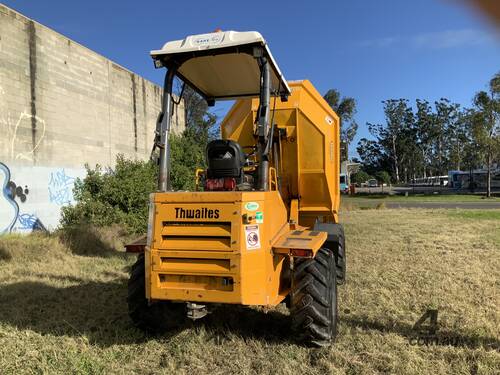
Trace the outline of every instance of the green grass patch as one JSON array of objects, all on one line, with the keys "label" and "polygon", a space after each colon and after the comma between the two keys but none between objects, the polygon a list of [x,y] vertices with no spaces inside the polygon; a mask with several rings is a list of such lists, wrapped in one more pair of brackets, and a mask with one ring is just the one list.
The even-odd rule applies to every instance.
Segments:
[{"label": "green grass patch", "polygon": [[353,196],[342,196],[342,201],[350,202],[356,202],[366,200],[372,200],[393,201],[398,202],[402,201],[415,202],[500,202],[500,198],[496,197],[487,199],[481,195],[455,194],[409,194],[408,196],[402,195],[374,194],[358,194]]},{"label": "green grass patch", "polygon": [[471,220],[496,220],[500,223],[500,209],[496,210],[497,209],[492,209],[488,210],[453,210],[448,212],[448,216]]}]

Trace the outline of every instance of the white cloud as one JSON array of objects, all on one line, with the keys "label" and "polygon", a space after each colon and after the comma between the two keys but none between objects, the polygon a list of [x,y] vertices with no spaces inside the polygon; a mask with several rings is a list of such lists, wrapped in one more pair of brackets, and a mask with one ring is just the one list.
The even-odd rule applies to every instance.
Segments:
[{"label": "white cloud", "polygon": [[366,40],[360,43],[361,47],[366,47],[383,48],[391,46],[395,44],[401,40],[401,38],[396,36],[391,36],[393,37],[386,37],[368,40]]},{"label": "white cloud", "polygon": [[483,45],[494,44],[496,40],[493,35],[481,30],[471,29],[459,29],[457,30],[447,30],[435,32],[420,33],[412,36],[392,36],[367,40],[360,43],[360,47],[381,48],[385,48],[397,45],[408,45],[414,48],[443,49],[451,48],[479,46]]},{"label": "white cloud", "polygon": [[493,43],[494,39],[491,35],[484,31],[471,29],[462,29],[460,30],[449,30],[427,33],[422,33],[412,37],[411,42],[415,47],[420,48],[443,49],[449,48],[464,47],[482,45]]}]

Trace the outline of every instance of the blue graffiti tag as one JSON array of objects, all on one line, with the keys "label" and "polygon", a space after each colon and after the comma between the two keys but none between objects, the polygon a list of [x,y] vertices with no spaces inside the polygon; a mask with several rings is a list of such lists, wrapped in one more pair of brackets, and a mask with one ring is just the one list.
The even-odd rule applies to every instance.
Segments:
[{"label": "blue graffiti tag", "polygon": [[73,200],[72,190],[75,178],[68,176],[65,172],[63,168],[61,170],[51,173],[49,183],[48,185],[49,197],[50,202],[55,203],[59,205],[68,204]]},{"label": "blue graffiti tag", "polygon": [[32,230],[36,228],[37,226],[37,220],[38,220],[36,216],[31,214],[20,214],[18,218],[18,219],[20,225],[19,229],[26,230]]}]

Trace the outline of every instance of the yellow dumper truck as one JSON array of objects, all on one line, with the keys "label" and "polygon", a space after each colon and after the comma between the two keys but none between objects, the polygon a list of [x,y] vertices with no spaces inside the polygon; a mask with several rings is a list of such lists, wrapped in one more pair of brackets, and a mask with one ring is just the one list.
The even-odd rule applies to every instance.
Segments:
[{"label": "yellow dumper truck", "polygon": [[[156,143],[160,150],[158,190],[150,195],[147,242],[128,245],[126,250],[140,252],[129,279],[128,305],[130,317],[139,328],[152,331],[161,331],[173,328],[184,318],[200,319],[216,304],[234,304],[271,307],[285,302],[289,308],[296,337],[307,344],[319,346],[329,344],[335,337],[337,329],[337,284],[344,283],[346,270],[346,253],[343,228],[339,223],[339,118],[308,80],[286,82],[263,37],[257,32],[226,31],[189,36],[183,40],[168,42],[160,49],[151,52],[156,68],[166,68],[162,111],[158,120]],[[206,152],[208,169],[192,173],[198,187],[196,191],[171,191],[169,177],[169,134],[173,103],[172,93],[175,76],[197,92],[211,105],[218,100],[237,100],[221,124],[221,138],[209,142]]]}]

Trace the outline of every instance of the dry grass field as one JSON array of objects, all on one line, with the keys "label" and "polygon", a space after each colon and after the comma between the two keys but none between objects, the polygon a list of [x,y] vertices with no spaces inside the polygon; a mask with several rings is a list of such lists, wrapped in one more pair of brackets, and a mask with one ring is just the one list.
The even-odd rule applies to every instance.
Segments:
[{"label": "dry grass field", "polygon": [[[342,215],[348,242],[348,281],[340,290],[340,330],[337,341],[332,347],[317,350],[297,345],[290,333],[288,314],[284,306],[268,312],[250,308],[224,307],[203,319],[167,336],[148,336],[135,329],[128,319],[125,299],[128,269],[135,257],[115,251],[121,246],[119,229],[96,230],[86,229],[80,233],[0,237],[0,374],[230,374],[371,374],[376,373],[411,374],[498,374],[500,367],[499,339],[500,313],[500,209],[488,212],[444,210],[372,210],[344,211]],[[427,309],[438,309],[438,330],[428,346],[418,340],[413,325]]]}]

